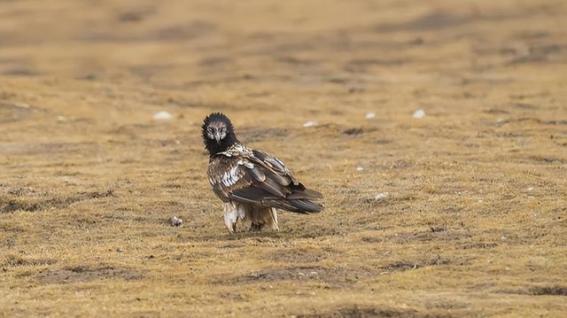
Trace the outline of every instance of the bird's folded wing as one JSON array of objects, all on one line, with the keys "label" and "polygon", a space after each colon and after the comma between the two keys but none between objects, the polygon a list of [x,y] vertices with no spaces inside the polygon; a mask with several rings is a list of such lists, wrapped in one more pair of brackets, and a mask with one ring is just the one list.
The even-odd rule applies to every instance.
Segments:
[{"label": "bird's folded wing", "polygon": [[256,162],[258,162],[265,167],[268,172],[273,179],[278,179],[281,184],[287,186],[292,192],[285,197],[288,199],[309,199],[313,200],[322,199],[323,195],[315,190],[307,189],[299,182],[295,178],[282,161],[275,157],[264,152],[253,150],[254,158]]},{"label": "bird's folded wing", "polygon": [[232,200],[245,203],[263,203],[280,200],[297,199],[308,199],[315,200],[321,198],[321,194],[315,191],[306,189],[303,185],[295,180],[289,171],[280,160],[265,153],[254,151],[254,156],[244,156],[232,157],[220,156],[212,159],[209,166],[209,178],[214,191],[218,197],[225,201]]}]

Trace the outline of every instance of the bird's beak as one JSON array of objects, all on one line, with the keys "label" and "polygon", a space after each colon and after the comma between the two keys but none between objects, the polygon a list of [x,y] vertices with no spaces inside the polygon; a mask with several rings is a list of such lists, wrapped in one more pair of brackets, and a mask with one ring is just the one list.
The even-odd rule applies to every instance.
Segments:
[{"label": "bird's beak", "polygon": [[217,144],[220,144],[221,140],[221,133],[219,131],[215,131],[214,135],[215,139],[217,142]]}]

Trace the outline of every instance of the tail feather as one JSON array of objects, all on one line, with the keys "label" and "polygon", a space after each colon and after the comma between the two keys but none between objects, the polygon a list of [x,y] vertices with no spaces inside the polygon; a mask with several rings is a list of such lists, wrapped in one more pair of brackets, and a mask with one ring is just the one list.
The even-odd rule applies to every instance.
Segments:
[{"label": "tail feather", "polygon": [[286,198],[286,202],[289,208],[284,208],[285,210],[298,213],[316,213],[321,211],[324,209],[323,205],[314,202],[312,202],[323,198],[323,195],[319,192],[314,190],[308,189],[302,186],[302,189],[294,189],[293,193],[289,194]]},{"label": "tail feather", "polygon": [[308,213],[316,213],[321,211],[325,208],[320,204],[315,203],[308,200],[289,200],[289,201],[292,205],[300,210],[305,212]]},{"label": "tail feather", "polygon": [[287,200],[277,199],[275,200],[270,200],[266,202],[273,207],[292,212],[305,214],[312,213],[316,213],[321,211],[325,208],[321,205],[307,200]]},{"label": "tail feather", "polygon": [[319,192],[314,190],[309,189],[305,189],[301,191],[295,191],[291,194],[286,197],[289,199],[302,199],[315,200],[322,199],[323,195]]}]

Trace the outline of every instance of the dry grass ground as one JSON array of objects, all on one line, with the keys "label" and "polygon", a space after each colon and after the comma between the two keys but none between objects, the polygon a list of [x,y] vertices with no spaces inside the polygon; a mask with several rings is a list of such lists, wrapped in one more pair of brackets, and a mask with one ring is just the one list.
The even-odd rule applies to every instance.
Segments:
[{"label": "dry grass ground", "polygon": [[[542,1],[368,1],[245,1],[236,6],[230,1],[68,0],[64,1],[1,1],[0,15],[0,316],[11,317],[166,317],[464,317],[565,317],[567,308],[567,1]],[[232,118],[242,141],[281,157],[304,183],[326,194],[324,213],[308,216],[281,213],[280,232],[228,234],[222,222],[222,208],[205,179],[207,158],[199,137],[200,121],[211,111],[224,111]],[[164,109],[174,115],[170,121],[152,121],[152,115]],[[175,214],[185,220],[183,227],[170,227],[166,221]],[[421,120],[411,116],[419,107],[427,113]],[[317,126],[304,128],[304,121],[317,121]],[[376,118],[364,119],[367,112],[375,112]]]}]

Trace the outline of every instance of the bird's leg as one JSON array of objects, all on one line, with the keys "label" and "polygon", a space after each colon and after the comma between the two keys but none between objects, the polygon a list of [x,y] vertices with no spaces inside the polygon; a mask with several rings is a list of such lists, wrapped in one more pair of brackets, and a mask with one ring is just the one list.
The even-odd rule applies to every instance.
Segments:
[{"label": "bird's leg", "polygon": [[261,231],[263,227],[265,224],[262,222],[258,222],[256,223],[251,223],[251,225],[249,231],[253,231],[251,232],[257,231]]},{"label": "bird's leg", "polygon": [[225,223],[226,226],[231,234],[234,234],[236,231],[236,219],[232,219],[230,214],[225,213],[224,217]]},{"label": "bird's leg", "polygon": [[270,216],[269,220],[271,220],[267,223],[271,223],[272,227],[273,230],[278,231],[279,231],[278,222],[277,208],[270,208],[269,215]]},{"label": "bird's leg", "polygon": [[235,208],[233,204],[229,202],[224,204],[224,218],[225,224],[231,234],[234,234],[236,231],[236,224],[238,220],[238,212]]},{"label": "bird's leg", "polygon": [[251,232],[260,231],[261,229],[261,224],[259,218],[259,212],[257,208],[253,207],[247,210],[247,216],[250,220],[251,224],[249,230]]}]

